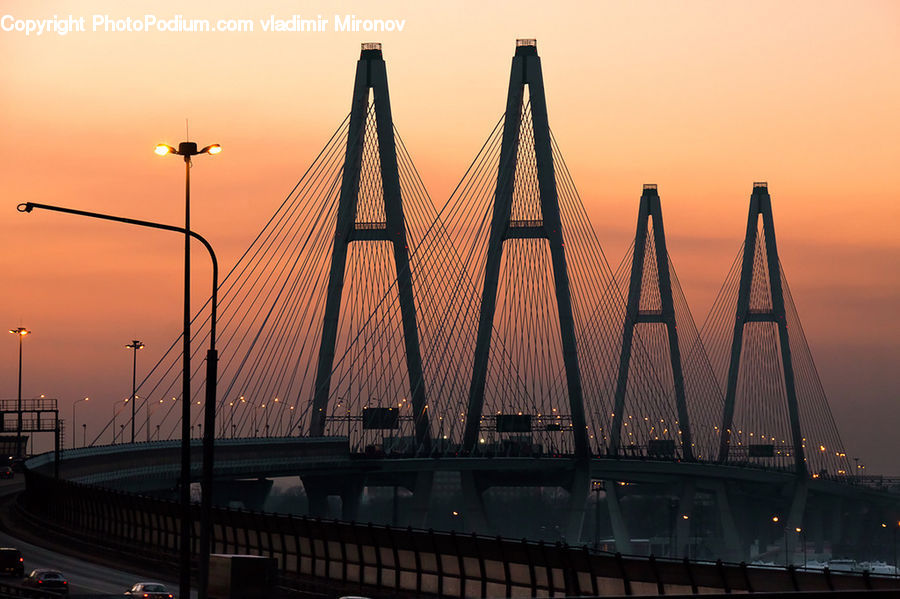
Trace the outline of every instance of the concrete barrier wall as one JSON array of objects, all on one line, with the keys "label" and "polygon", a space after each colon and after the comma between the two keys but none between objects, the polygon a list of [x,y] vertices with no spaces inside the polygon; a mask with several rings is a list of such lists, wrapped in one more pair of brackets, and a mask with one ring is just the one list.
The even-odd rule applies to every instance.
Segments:
[{"label": "concrete barrier wall", "polygon": [[[756,568],[743,564],[703,563],[592,553],[587,548],[450,533],[407,529],[215,508],[213,514],[213,552],[261,555],[276,558],[282,573],[371,588],[449,597],[500,597],[634,595],[900,588],[900,581],[893,578],[839,573]],[[31,470],[26,475],[26,491],[21,505],[31,517],[88,541],[175,562],[178,552],[178,503],[54,479]],[[199,536],[199,505],[193,505],[193,545],[196,553]]]}]

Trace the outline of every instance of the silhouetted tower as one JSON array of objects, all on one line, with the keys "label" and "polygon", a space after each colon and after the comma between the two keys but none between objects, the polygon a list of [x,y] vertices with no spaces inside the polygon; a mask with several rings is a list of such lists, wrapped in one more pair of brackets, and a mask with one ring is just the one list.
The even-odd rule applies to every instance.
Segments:
[{"label": "silhouetted tower", "polygon": [[[665,239],[660,200],[656,185],[644,185],[640,202],[632,262],[631,272],[613,412],[614,416],[610,438],[610,452],[619,453],[629,371],[635,327],[643,323],[662,323],[666,327],[681,441],[683,460],[693,460],[692,438],[686,402],[683,370],[679,346],[668,256]],[[654,283],[658,290],[660,308],[641,309],[642,293],[651,294]],[[647,262],[648,244],[652,247],[655,258],[655,266]],[[644,276],[648,269],[651,274],[650,279]]]},{"label": "silhouetted tower", "polygon": [[[386,71],[380,44],[364,43],[357,66],[336,224],[315,386],[310,431],[311,436],[324,436],[327,411],[349,244],[390,241],[393,252],[412,405],[414,410],[416,442],[419,448],[427,453],[430,445],[430,433],[427,415],[423,370],[409,262],[406,225],[404,216]],[[384,222],[358,222],[357,213],[365,136],[368,121],[370,89],[373,103],[384,208]]]},{"label": "silhouetted tower", "polygon": [[[511,70],[488,247],[481,306],[463,447],[472,451],[477,443],[483,407],[489,354],[495,314],[500,270],[505,241],[517,239],[544,239],[548,241],[552,264],[561,337],[563,362],[565,367],[576,456],[585,457],[590,454],[584,414],[583,397],[565,252],[541,66],[535,40],[518,40]],[[527,84],[530,99],[534,150],[538,183],[541,220],[512,221],[513,196],[518,159],[524,92]]]},{"label": "silhouetted tower", "polygon": [[[746,235],[744,244],[735,322],[732,342],[720,439],[719,462],[725,462],[728,457],[737,390],[743,352],[743,338],[744,326],[749,323],[770,322],[776,325],[781,353],[781,365],[783,374],[796,473],[804,476],[807,471],[804,454],[790,342],[787,326],[785,305],[780,265],[777,250],[770,196],[765,182],[756,182],[751,197]],[[768,300],[763,307],[754,307],[750,304],[754,289],[768,289]],[[759,216],[763,218],[761,228],[763,244],[758,244],[760,229]],[[755,281],[755,277],[763,277],[767,280]],[[754,268],[756,263],[764,268]]]}]

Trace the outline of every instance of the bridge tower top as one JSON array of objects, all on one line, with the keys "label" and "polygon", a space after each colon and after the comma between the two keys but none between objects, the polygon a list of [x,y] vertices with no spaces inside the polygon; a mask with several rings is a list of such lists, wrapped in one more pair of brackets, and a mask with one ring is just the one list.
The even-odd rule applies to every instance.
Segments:
[{"label": "bridge tower top", "polygon": [[379,42],[365,42],[361,44],[360,59],[383,59],[382,50],[382,44]]}]

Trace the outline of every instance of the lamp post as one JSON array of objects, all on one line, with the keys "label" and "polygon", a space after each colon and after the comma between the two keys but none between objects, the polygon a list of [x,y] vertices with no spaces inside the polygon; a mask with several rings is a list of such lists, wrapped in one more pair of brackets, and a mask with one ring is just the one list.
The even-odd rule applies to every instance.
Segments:
[{"label": "lamp post", "polygon": [[[786,526],[782,525],[782,529],[784,546],[784,554],[785,568],[788,564],[788,551],[787,534],[787,530]],[[773,523],[778,524],[780,520],[779,516],[775,515],[771,519]]]},{"label": "lamp post", "polygon": [[[116,418],[119,413],[125,408],[130,398],[127,398],[123,400],[123,405],[117,409],[118,404],[114,402],[112,405],[113,412],[112,419],[112,436],[113,434],[112,444],[116,443],[117,434],[116,431]],[[122,434],[122,438],[124,438],[124,425],[121,425]]]},{"label": "lamp post", "polygon": [[803,567],[806,568],[807,564],[807,551],[805,535],[803,533],[803,529],[800,527],[795,527],[795,531],[798,535],[803,545],[803,549],[804,561]]},{"label": "lamp post", "polygon": [[[235,437],[235,433],[234,414],[235,407],[238,402],[231,402],[230,419],[230,435],[232,439]],[[239,403],[246,403],[244,396],[239,396]]]},{"label": "lamp post", "polygon": [[[73,449],[76,448],[77,443],[76,440],[77,434],[76,417],[76,413],[75,409],[78,403],[83,402],[89,401],[90,397],[85,397],[82,399],[76,400],[73,404],[73,417],[72,421],[73,437],[72,445]],[[84,446],[84,439],[83,444]]]},{"label": "lamp post", "polygon": [[[169,231],[184,233],[201,242],[209,254],[212,266],[212,282],[209,348],[207,352],[205,411],[206,435],[203,440],[203,470],[202,474],[200,566],[201,576],[200,599],[206,599],[206,587],[210,550],[212,476],[214,465],[214,434],[217,373],[216,326],[218,299],[218,262],[212,247],[204,237],[187,229],[164,224],[42,204],[27,202],[16,207],[21,212],[30,212],[36,208]],[[191,554],[190,525],[190,396],[185,394],[184,408],[188,413],[182,422],[181,462],[182,467],[181,478],[182,483],[181,504],[181,528],[180,597],[190,597],[190,558]],[[185,385],[189,388],[189,371],[184,371]]]},{"label": "lamp post", "polygon": [[281,410],[283,409],[283,405],[277,397],[273,399],[279,411],[275,414],[276,420],[275,427],[275,436],[278,436],[279,432],[279,423],[281,420]]},{"label": "lamp post", "polygon": [[[131,344],[124,346],[133,350],[132,395],[131,394],[132,408],[131,431],[131,443],[135,443],[135,428],[136,406],[136,358],[137,350],[141,349],[145,346],[140,340],[133,340]],[[149,405],[148,408],[147,416],[148,430],[147,435],[149,440]]]},{"label": "lamp post", "polygon": [[19,345],[18,362],[18,383],[17,406],[17,426],[16,447],[15,458],[22,458],[21,445],[21,441],[23,424],[22,417],[22,358],[23,338],[32,332],[22,326],[9,330],[10,334],[15,334],[18,338]]},{"label": "lamp post", "polygon": [[86,429],[87,425],[86,424],[82,424],[83,430],[83,441],[82,446],[85,447],[86,445]]},{"label": "lamp post", "polygon": [[[165,144],[156,145],[155,152],[161,156],[172,154],[182,156],[185,164],[184,282],[183,337],[183,355],[182,424],[181,428],[182,442],[182,463],[180,497],[183,513],[180,530],[182,540],[180,549],[181,571],[180,576],[179,595],[186,598],[190,596],[190,523],[188,519],[190,500],[190,353],[190,324],[191,320],[190,297],[190,180],[191,157],[201,154],[217,154],[222,151],[220,144],[213,144],[198,150],[196,142],[184,141],[179,144],[178,149]],[[206,569],[209,565],[201,560],[199,598],[206,599],[207,574]],[[210,435],[210,451],[214,429],[208,428]],[[204,461],[206,461],[207,444],[204,438]],[[200,549],[204,552],[208,556],[208,549]],[[204,491],[203,500],[208,494]],[[213,414],[216,407],[212,406]]]},{"label": "lamp post", "polygon": [[592,489],[595,493],[595,519],[594,542],[594,549],[599,550],[600,528],[600,492],[602,489],[602,481],[591,480],[591,485]]}]

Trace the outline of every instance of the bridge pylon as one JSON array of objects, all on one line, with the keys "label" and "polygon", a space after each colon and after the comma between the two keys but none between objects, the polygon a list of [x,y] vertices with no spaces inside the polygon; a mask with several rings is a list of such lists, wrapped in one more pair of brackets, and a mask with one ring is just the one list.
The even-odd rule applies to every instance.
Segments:
[{"label": "bridge pylon", "polygon": [[[418,450],[428,454],[430,450],[430,436],[420,344],[409,259],[407,224],[404,215],[394,131],[385,64],[380,44],[363,44],[357,67],[341,183],[320,345],[318,357],[309,434],[315,436],[324,436],[340,315],[349,247],[351,243],[390,243],[396,276],[411,402],[414,413],[416,443]],[[373,198],[366,198],[365,210],[360,210],[360,183],[363,175],[371,181],[379,179],[383,206],[372,206]],[[372,214],[384,220],[369,221]]]},{"label": "bridge pylon", "polygon": [[[562,351],[576,457],[587,458],[591,452],[587,433],[573,311],[552,148],[540,59],[535,40],[518,40],[512,62],[491,221],[476,343],[463,442],[465,450],[473,451],[477,446],[484,405],[486,380],[498,297],[498,289],[505,242],[524,239],[543,239],[547,241],[552,266]],[[537,177],[538,197],[522,200],[516,190],[517,179],[525,169]],[[525,87],[528,87],[531,132],[523,126]]]},{"label": "bridge pylon", "polygon": [[752,323],[774,323],[777,333],[777,344],[780,348],[780,363],[789,420],[793,462],[797,476],[806,476],[807,470],[795,379],[791,340],[789,335],[780,261],[778,257],[770,195],[765,182],[756,182],[750,200],[749,213],[741,265],[739,288],[726,384],[725,401],[720,432],[719,463],[728,460],[739,377],[742,365],[746,360],[743,341],[745,327]]},{"label": "bridge pylon", "polygon": [[[656,185],[644,185],[640,201],[622,339],[613,412],[613,422],[610,433],[610,453],[620,453],[621,437],[625,408],[626,391],[635,330],[638,324],[663,324],[667,332],[668,346],[681,441],[682,459],[689,461],[694,460],[691,428],[686,400],[684,374],[678,336],[668,254],[665,239],[660,199]],[[652,305],[642,308],[642,297],[657,296],[656,301],[644,302]]]}]

